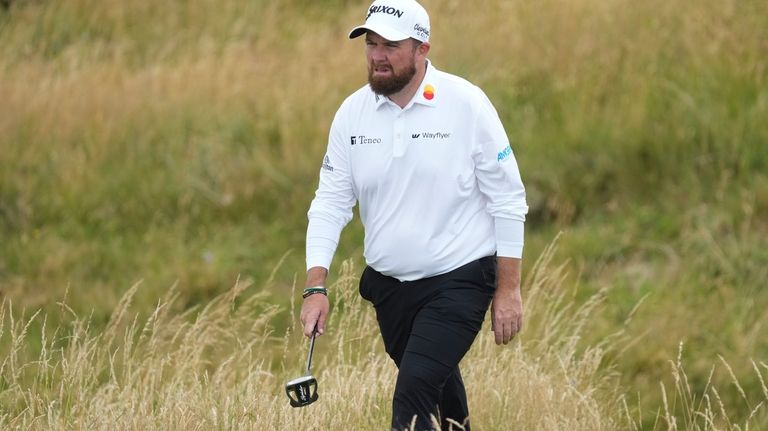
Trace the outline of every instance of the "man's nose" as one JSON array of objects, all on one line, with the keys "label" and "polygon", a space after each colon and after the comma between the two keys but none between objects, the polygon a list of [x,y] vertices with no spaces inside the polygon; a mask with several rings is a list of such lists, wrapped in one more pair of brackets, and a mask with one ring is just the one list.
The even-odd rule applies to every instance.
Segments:
[{"label": "man's nose", "polygon": [[371,58],[374,62],[385,62],[387,58],[386,53],[384,49],[380,47],[374,47],[370,49],[369,54]]}]

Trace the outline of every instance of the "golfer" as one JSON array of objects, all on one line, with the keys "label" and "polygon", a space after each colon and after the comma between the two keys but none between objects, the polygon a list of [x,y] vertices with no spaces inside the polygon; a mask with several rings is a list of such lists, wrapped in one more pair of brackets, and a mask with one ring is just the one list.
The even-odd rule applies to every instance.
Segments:
[{"label": "golfer", "polygon": [[323,335],[329,308],[325,280],[343,228],[350,220],[356,202],[365,231],[364,254],[367,265],[360,279],[360,295],[374,306],[386,351],[399,369],[392,405],[392,429],[407,429],[415,418],[416,430],[432,429],[431,415],[438,419],[446,431],[452,419],[470,430],[467,398],[458,365],[480,331],[489,303],[492,310],[492,328],[497,344],[507,344],[523,325],[520,279],[526,205],[524,189],[513,152],[496,111],[482,90],[465,80],[436,69],[428,59],[430,24],[426,10],[414,0],[376,0],[366,11],[365,23],[351,30],[349,38],[364,37],[369,83],[348,97],[338,110],[330,128],[328,147],[321,166],[318,190],[310,207],[306,242],[307,276],[301,319],[307,337],[315,330]]}]

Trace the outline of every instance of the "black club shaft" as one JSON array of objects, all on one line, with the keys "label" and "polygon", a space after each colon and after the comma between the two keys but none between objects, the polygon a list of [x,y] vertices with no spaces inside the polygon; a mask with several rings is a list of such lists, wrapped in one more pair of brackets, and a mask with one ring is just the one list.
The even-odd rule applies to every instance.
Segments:
[{"label": "black club shaft", "polygon": [[317,332],[313,331],[310,340],[310,344],[307,361],[306,368],[306,375],[310,375],[311,371],[311,366],[314,347],[315,341],[316,333]]}]

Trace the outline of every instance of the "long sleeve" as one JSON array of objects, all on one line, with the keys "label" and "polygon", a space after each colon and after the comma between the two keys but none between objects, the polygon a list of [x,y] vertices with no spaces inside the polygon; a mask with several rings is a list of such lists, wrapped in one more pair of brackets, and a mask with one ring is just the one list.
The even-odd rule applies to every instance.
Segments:
[{"label": "long sleeve", "polygon": [[487,198],[487,210],[494,220],[498,256],[514,257],[521,258],[524,240],[524,223],[528,208],[526,201],[524,188],[516,160],[501,122],[496,111],[488,98],[483,94],[474,123],[474,139],[476,146],[476,173],[480,190]]},{"label": "long sleeve", "polygon": [[319,185],[307,215],[309,220],[306,238],[306,259],[307,269],[317,266],[329,268],[337,247],[341,231],[352,218],[352,209],[357,199],[354,194],[349,166],[349,155],[338,111],[330,129],[327,152],[324,157],[320,171]]}]

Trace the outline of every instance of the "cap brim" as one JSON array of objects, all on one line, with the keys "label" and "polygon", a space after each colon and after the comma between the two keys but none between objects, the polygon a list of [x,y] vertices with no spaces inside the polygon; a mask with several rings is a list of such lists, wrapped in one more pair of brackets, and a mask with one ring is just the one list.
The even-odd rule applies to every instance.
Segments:
[{"label": "cap brim", "polygon": [[410,38],[411,36],[385,26],[378,26],[374,24],[365,24],[354,28],[349,34],[349,39],[354,39],[370,31],[376,33],[385,39],[391,41],[401,41]]}]

